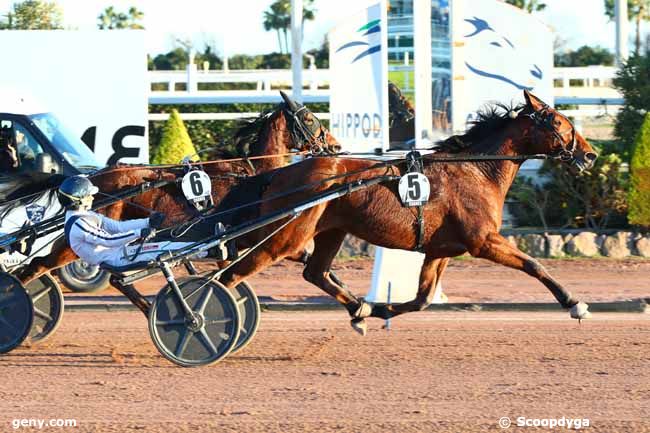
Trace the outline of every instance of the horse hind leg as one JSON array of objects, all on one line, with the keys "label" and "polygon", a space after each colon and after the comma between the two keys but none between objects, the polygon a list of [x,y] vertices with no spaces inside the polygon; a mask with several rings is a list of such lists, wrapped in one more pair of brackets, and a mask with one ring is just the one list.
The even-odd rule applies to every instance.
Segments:
[{"label": "horse hind leg", "polygon": [[[310,251],[307,247],[302,252],[297,255],[291,257],[287,257],[287,259],[306,265],[311,257],[314,250]],[[346,288],[346,284],[335,274],[336,273],[329,268],[329,278],[337,285],[343,288]]]},{"label": "horse hind leg", "polygon": [[411,301],[405,303],[394,305],[377,305],[373,306],[372,316],[386,319],[408,312],[417,311],[421,311],[427,308],[432,302],[435,294],[435,290],[449,261],[449,258],[434,258],[427,256],[424,260],[420,273],[418,291],[416,297]]},{"label": "horse hind leg", "polygon": [[346,234],[344,231],[332,229],[318,234],[314,239],[314,252],[309,258],[303,272],[303,277],[308,281],[335,298],[339,302],[344,305],[352,318],[351,323],[353,329],[362,335],[366,335],[367,331],[367,326],[365,318],[370,316],[372,309],[370,305],[354,296],[352,293],[344,289],[332,279],[330,268],[333,260],[339,250],[344,238]]},{"label": "horse hind leg", "polygon": [[42,257],[35,257],[28,265],[23,267],[16,272],[16,277],[25,285],[47,272],[61,267],[76,260],[77,256],[75,254],[69,247],[58,245],[56,243],[50,254]]}]

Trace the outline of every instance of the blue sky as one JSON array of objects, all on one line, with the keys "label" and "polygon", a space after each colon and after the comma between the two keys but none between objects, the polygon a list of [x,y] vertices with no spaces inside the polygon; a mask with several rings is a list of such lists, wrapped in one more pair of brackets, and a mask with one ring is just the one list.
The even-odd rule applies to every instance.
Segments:
[{"label": "blue sky", "polygon": [[[167,51],[175,46],[176,38],[189,39],[201,48],[205,41],[220,52],[255,54],[278,51],[276,33],[263,31],[262,16],[273,0],[185,0],[181,2],[166,0],[58,0],[58,4],[63,8],[66,27],[85,29],[96,28],[97,16],[108,6],[115,6],[117,10],[125,11],[134,4],[145,13],[144,25],[147,29],[147,48],[149,53],[154,54]],[[567,44],[567,48],[575,48],[585,44],[602,46],[613,50],[615,26],[604,16],[603,0],[544,0],[548,5],[545,11],[536,15],[553,28]],[[320,45],[328,31],[347,10],[360,9],[373,0],[315,0],[316,21],[307,23],[305,30],[304,48],[309,49]],[[4,14],[13,4],[13,0],[0,0],[0,14]],[[634,31],[631,24],[630,32]]]}]

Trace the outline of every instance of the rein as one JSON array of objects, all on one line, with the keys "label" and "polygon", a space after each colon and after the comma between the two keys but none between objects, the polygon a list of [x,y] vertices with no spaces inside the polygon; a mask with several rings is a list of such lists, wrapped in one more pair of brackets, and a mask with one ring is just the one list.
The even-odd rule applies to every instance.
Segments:
[{"label": "rein", "polygon": [[110,170],[111,173],[124,171],[145,170],[147,169],[152,170],[160,170],[172,168],[181,168],[189,166],[199,166],[237,162],[244,162],[250,160],[258,160],[263,159],[283,157],[303,155],[314,154],[310,151],[300,151],[296,152],[290,152],[281,154],[265,155],[251,157],[247,157],[224,159],[201,162],[192,162],[176,164],[167,164],[147,165],[128,167],[118,167]]}]

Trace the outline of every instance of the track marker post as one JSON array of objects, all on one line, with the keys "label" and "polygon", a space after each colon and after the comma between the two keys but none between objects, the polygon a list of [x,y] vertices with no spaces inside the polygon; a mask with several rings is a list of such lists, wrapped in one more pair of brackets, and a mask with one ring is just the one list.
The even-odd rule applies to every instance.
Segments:
[{"label": "track marker post", "polygon": [[[391,290],[392,286],[391,281],[388,282],[387,295],[387,299],[386,303],[387,307],[391,305]],[[383,327],[386,331],[390,331],[391,329],[391,319],[387,318]]]}]

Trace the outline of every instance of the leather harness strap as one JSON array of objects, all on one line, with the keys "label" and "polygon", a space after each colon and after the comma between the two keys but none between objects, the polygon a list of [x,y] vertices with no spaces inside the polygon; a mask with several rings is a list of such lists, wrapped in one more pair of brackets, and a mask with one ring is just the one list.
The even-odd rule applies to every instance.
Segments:
[{"label": "leather harness strap", "polygon": [[[424,211],[424,205],[417,206],[417,215],[415,224],[416,238],[416,242],[415,251],[422,252],[424,241],[425,230]],[[412,173],[416,172],[424,175],[422,155],[417,150],[412,150],[406,155],[407,173]]]}]

